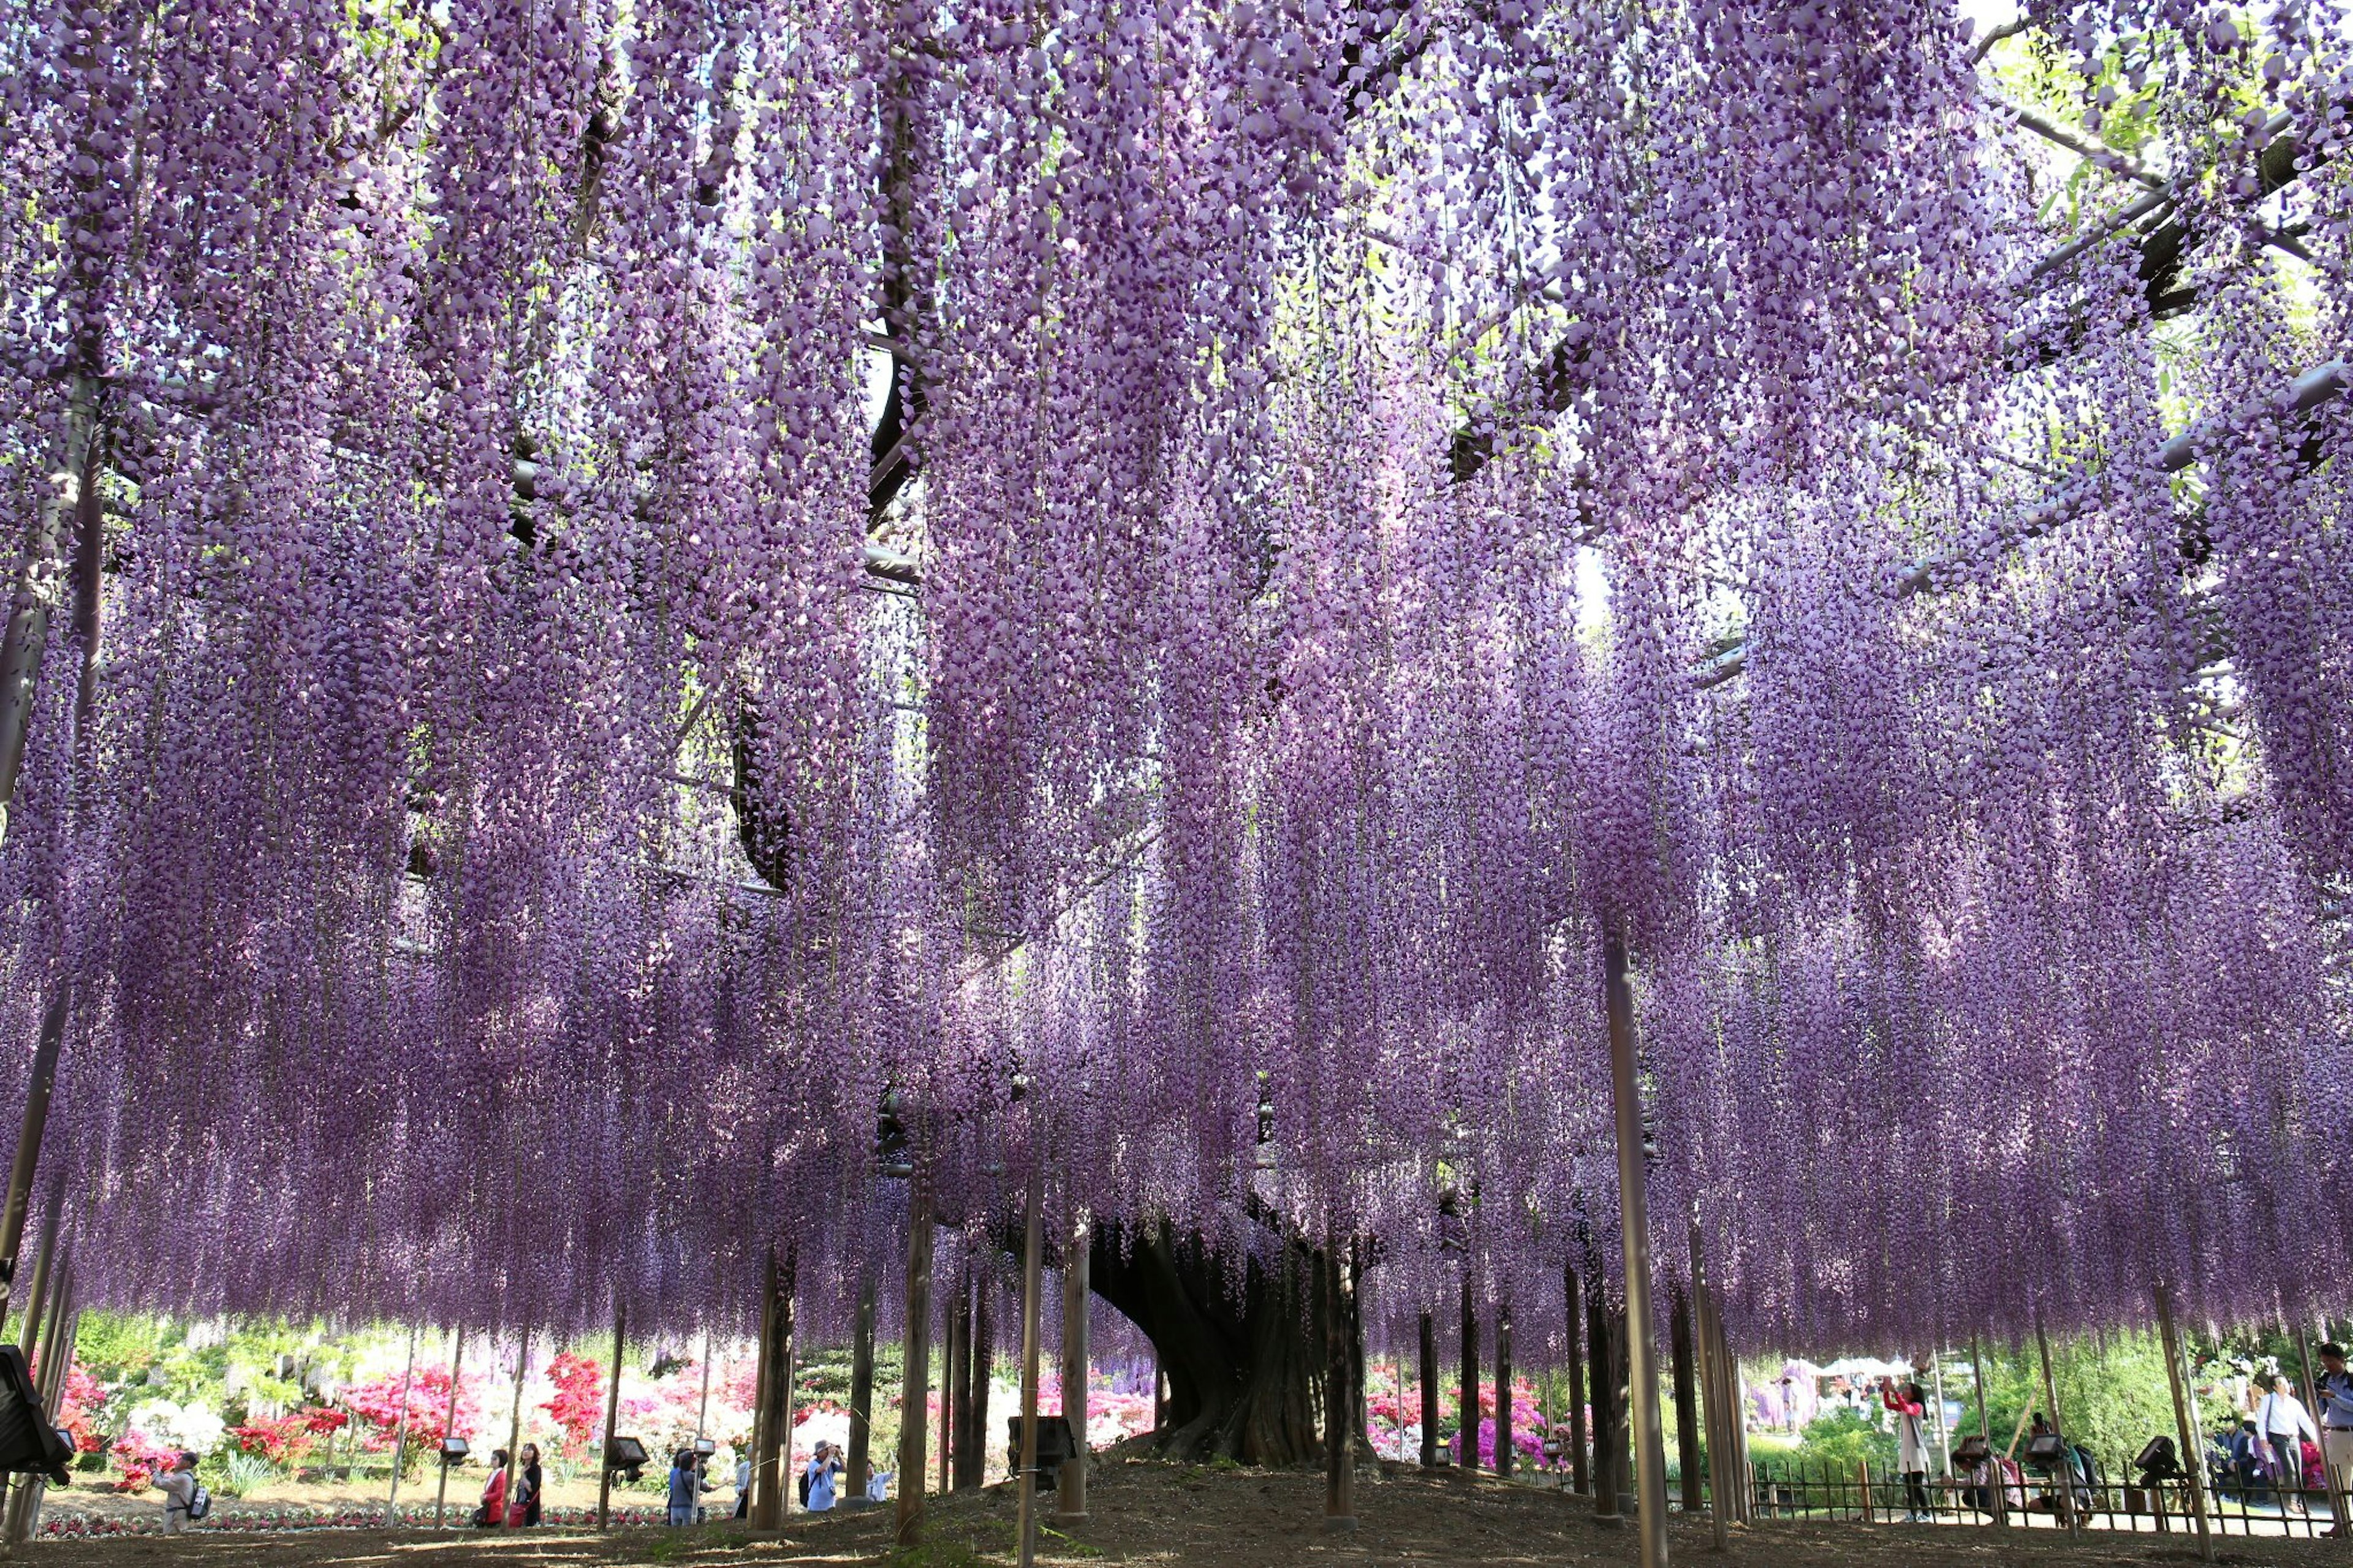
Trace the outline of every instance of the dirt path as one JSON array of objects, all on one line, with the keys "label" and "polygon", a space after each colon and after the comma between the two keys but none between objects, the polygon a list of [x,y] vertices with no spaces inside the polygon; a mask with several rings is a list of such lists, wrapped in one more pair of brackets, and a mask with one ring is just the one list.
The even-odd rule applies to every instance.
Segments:
[{"label": "dirt path", "polygon": [[[1041,1563],[1165,1564],[1186,1568],[1392,1568],[1401,1564],[1493,1565],[1631,1564],[1637,1553],[1631,1534],[1595,1523],[1586,1504],[1549,1489],[1401,1471],[1359,1480],[1359,1531],[1332,1537],[1322,1529],[1320,1478],[1295,1472],[1260,1472],[1128,1460],[1103,1463],[1091,1485],[1093,1519],[1041,1539]],[[28,1555],[45,1568],[113,1568],[193,1558],[206,1568],[603,1568],[609,1564],[678,1564],[684,1568],[895,1564],[895,1568],[969,1568],[1011,1562],[1016,1507],[1008,1489],[933,1500],[928,1543],[915,1553],[889,1552],[889,1508],[812,1519],[799,1515],[780,1536],[753,1536],[729,1524],[683,1531],[539,1531],[525,1536],[343,1530],[41,1542]],[[1729,1555],[1713,1553],[1705,1520],[1672,1521],[1673,1553],[1682,1563],[1734,1568],[2083,1568],[2198,1562],[2192,1537],[2089,1533],[2077,1542],[2056,1531],[1765,1523],[1736,1531]],[[2345,1542],[2230,1539],[2219,1557],[2232,1568],[2340,1568],[2353,1560]]]}]

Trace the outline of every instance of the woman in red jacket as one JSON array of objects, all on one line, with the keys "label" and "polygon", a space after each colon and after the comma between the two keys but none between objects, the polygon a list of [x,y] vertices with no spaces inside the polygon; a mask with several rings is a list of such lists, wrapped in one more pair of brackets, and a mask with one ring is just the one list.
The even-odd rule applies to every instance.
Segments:
[{"label": "woman in red jacket", "polygon": [[476,1511],[476,1523],[484,1528],[499,1528],[522,1522],[522,1507],[520,1501],[510,1510],[507,1495],[507,1468],[509,1458],[507,1449],[498,1448],[492,1454],[493,1471],[481,1494],[481,1507]]}]

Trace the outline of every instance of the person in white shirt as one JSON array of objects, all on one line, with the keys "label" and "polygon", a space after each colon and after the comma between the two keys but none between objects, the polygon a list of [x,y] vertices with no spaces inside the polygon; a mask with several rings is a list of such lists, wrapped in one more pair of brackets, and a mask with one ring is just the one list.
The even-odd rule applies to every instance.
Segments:
[{"label": "person in white shirt", "polygon": [[883,1503],[890,1500],[890,1488],[894,1473],[877,1471],[871,1475],[867,1488],[867,1500],[871,1503]]},{"label": "person in white shirt", "polygon": [[753,1470],[747,1442],[735,1445],[737,1457],[734,1470],[734,1485],[738,1494],[733,1517],[740,1520],[747,1518]]},{"label": "person in white shirt", "polygon": [[2275,1458],[2274,1484],[2284,1501],[2292,1500],[2301,1512],[2304,1475],[2301,1443],[2308,1436],[2317,1446],[2320,1435],[2284,1374],[2274,1374],[2263,1397],[2258,1404],[2254,1416],[2256,1430],[2263,1436]]},{"label": "person in white shirt", "polygon": [[193,1510],[197,1483],[195,1472],[198,1456],[192,1452],[181,1452],[164,1473],[156,1478],[155,1484],[165,1496],[164,1530],[167,1533],[180,1533],[187,1528]]}]

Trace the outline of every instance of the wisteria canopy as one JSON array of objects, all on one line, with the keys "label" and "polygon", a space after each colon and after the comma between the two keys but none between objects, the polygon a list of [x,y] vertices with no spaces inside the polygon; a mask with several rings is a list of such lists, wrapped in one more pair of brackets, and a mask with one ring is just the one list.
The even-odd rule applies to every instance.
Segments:
[{"label": "wisteria canopy", "polygon": [[1562,1267],[1615,1259],[1618,1205],[1602,1009],[1604,940],[1631,954],[1655,1249],[1672,1276],[1698,1237],[1736,1343],[1804,1346],[2143,1321],[2159,1283],[2216,1319],[2298,1311],[2353,1273],[2353,1060],[2344,958],[2353,846],[2353,492],[2346,470],[2353,20],[2318,1],[2049,0],[2002,28],[1932,0],[0,0],[0,487],[19,564],[0,699],[26,703],[0,863],[11,1097],[47,1016],[65,1032],[45,1170],[64,1170],[91,1300],[192,1310],[328,1311],[575,1331],[607,1320],[744,1326],[770,1245],[789,1247],[820,1331],[902,1247],[912,1183],[979,1243],[1004,1234],[1040,1163],[1049,1209],[1221,1237],[1358,1238],[1369,1315],[1395,1325],[1459,1288],[1557,1302]]}]

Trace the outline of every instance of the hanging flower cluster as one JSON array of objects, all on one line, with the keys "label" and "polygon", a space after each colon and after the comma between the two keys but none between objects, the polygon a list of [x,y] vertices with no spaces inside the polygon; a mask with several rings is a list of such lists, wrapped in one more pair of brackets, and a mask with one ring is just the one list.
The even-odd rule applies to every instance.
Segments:
[{"label": "hanging flower cluster", "polygon": [[22,548],[0,677],[0,1026],[28,1061],[47,1017],[66,1036],[52,1140],[98,1298],[194,1310],[394,1311],[504,1329],[747,1327],[773,1256],[818,1333],[843,1332],[866,1289],[894,1312],[912,1202],[946,1224],[941,1266],[985,1266],[1039,1169],[1056,1219],[1176,1220],[1242,1258],[1294,1237],[1357,1248],[1374,1328],[1404,1333],[1462,1277],[1522,1306],[1534,1365],[1565,1266],[1606,1277],[1620,1243],[1602,998],[1605,945],[1633,952],[1656,1250],[1683,1274],[1695,1238],[1736,1331],[1795,1344],[2131,1318],[2161,1280],[2220,1316],[2297,1307],[2351,1266],[2344,919],[2353,878],[2353,540],[2343,474],[2353,39],[2325,7],[2071,0],[1989,41],[1932,0],[1683,0],[1641,13],[1588,0],[1056,0],[1048,5],[561,0],[140,0],[62,11],[1,0],[0,510]]}]

